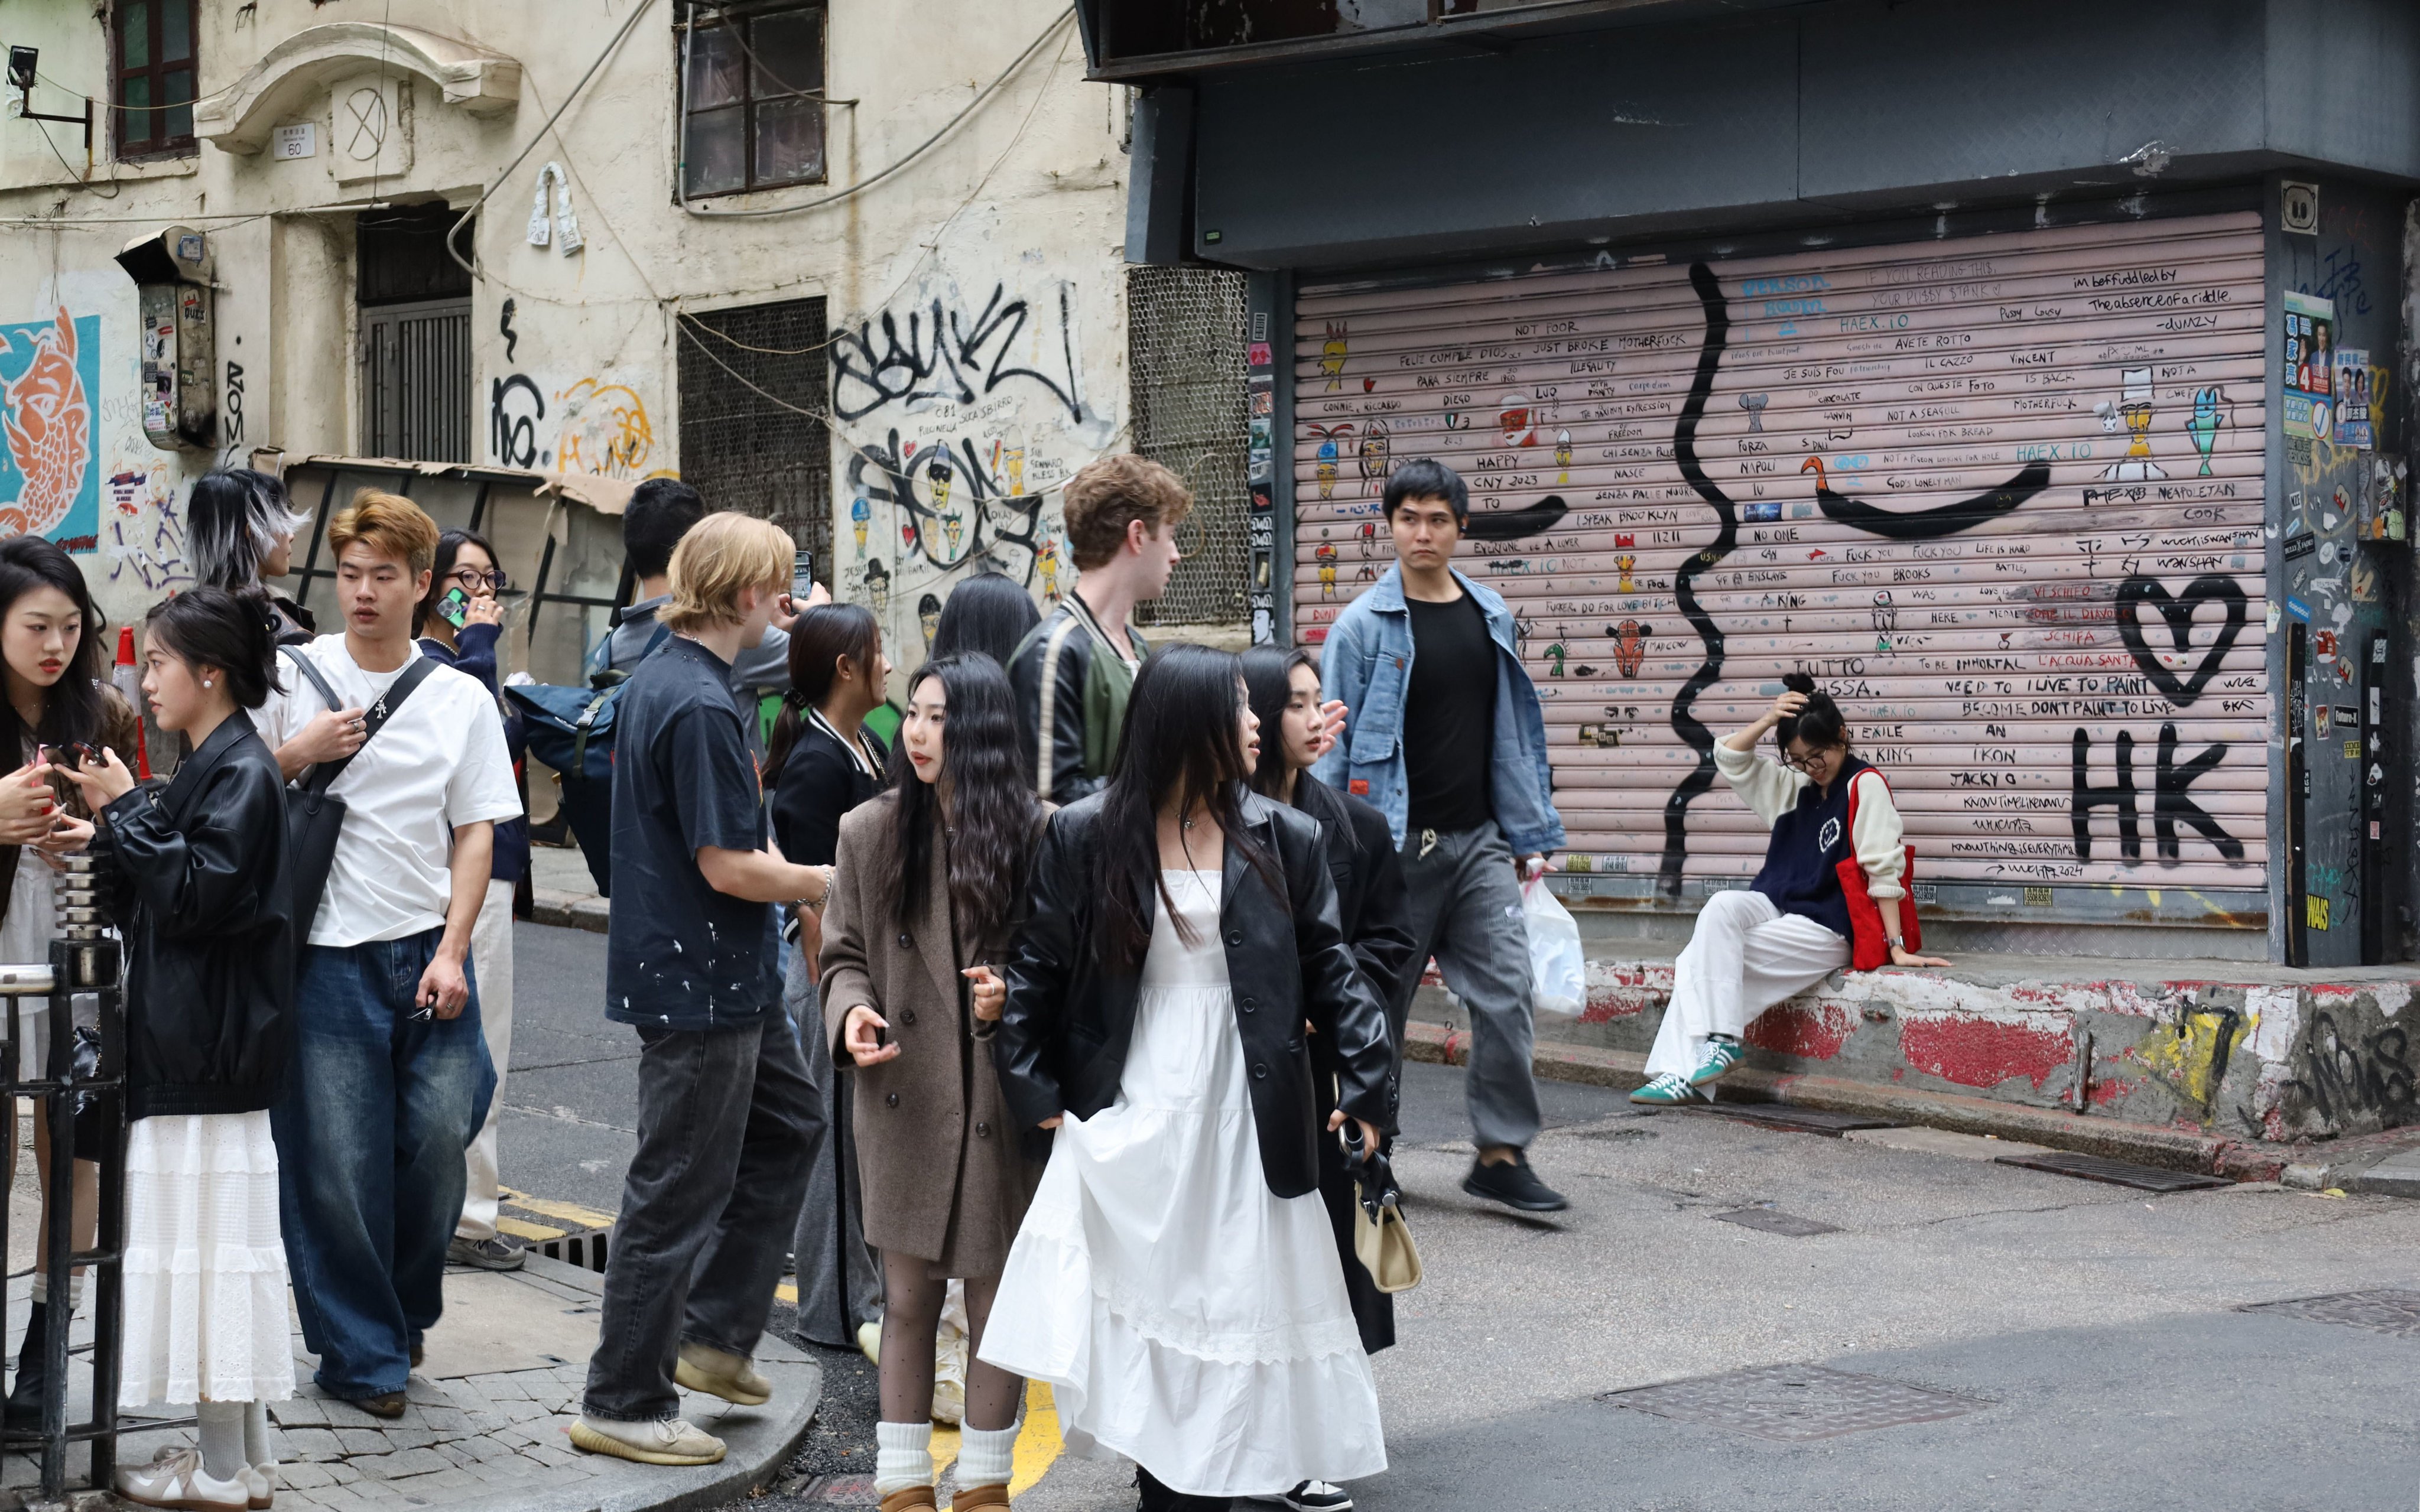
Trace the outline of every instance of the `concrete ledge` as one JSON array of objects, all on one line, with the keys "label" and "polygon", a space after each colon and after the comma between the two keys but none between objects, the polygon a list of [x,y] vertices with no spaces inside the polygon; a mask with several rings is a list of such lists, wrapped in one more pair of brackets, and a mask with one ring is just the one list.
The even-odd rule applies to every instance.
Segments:
[{"label": "concrete ledge", "polygon": [[[2221,1175],[2239,1180],[2273,1180],[2308,1152],[2297,1147],[2239,1140],[2180,1130],[2031,1108],[2003,1102],[1820,1075],[1777,1073],[1743,1066],[1723,1079],[1723,1101],[1787,1103],[1975,1134],[1989,1134],[2154,1166]],[[1542,1040],[1534,1051],[1535,1071],[1540,1076],[1629,1090],[1646,1083],[1643,1054]],[[1467,1061],[1467,1036],[1435,1023],[1415,1021],[1408,1027],[1406,1056],[1413,1059],[1461,1066]]]},{"label": "concrete ledge", "polygon": [[601,933],[607,932],[610,917],[610,905],[607,900],[593,894],[578,894],[541,887],[533,888],[533,920],[541,924],[580,929]]}]

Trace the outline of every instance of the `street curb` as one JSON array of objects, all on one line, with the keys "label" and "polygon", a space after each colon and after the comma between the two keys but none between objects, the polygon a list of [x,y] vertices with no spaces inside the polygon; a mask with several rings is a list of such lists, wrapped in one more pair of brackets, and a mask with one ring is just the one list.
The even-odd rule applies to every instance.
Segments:
[{"label": "street curb", "polygon": [[[683,1468],[624,1464],[610,1473],[610,1485],[583,1482],[553,1493],[533,1496],[522,1490],[452,1504],[447,1512],[699,1512],[740,1500],[776,1479],[797,1451],[820,1409],[822,1368],[805,1354],[768,1333],[760,1343],[756,1365],[773,1381],[776,1395],[767,1409],[732,1409],[723,1416],[745,1413],[733,1423],[692,1413],[691,1421],[729,1441],[733,1450],[717,1465]],[[603,1275],[533,1253],[524,1264],[532,1273],[601,1296]],[[783,1414],[768,1423],[757,1414],[778,1409]]]},{"label": "street curb", "polygon": [[577,894],[536,887],[533,891],[533,920],[541,924],[580,929],[601,933],[609,930],[610,905],[607,900],[592,895]]},{"label": "street curb", "polygon": [[[2232,1139],[2194,1132],[2038,1109],[1990,1100],[1810,1074],[1778,1073],[1742,1066],[1720,1084],[1725,1101],[1782,1103],[1978,1134],[1994,1135],[2153,1166],[2219,1175],[2240,1182],[2274,1180],[2310,1154],[2304,1148]],[[1628,1091],[1646,1083],[1643,1054],[1545,1041],[1534,1046],[1534,1073],[1543,1077]],[[1468,1035],[1441,1025],[1416,1020],[1407,1026],[1405,1058],[1451,1065],[1467,1064]],[[2357,1141],[2335,1141],[2332,1153],[2341,1154]],[[2395,1131],[2401,1142],[2410,1142],[2411,1130]]]}]

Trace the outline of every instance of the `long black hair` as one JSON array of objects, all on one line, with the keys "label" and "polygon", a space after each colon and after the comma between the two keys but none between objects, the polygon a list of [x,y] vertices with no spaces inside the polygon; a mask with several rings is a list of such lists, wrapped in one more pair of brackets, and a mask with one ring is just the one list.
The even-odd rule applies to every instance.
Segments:
[{"label": "long black hair", "polygon": [[1261,723],[1262,748],[1249,782],[1255,792],[1281,802],[1289,764],[1281,733],[1281,722],[1292,698],[1291,675],[1297,667],[1319,668],[1315,655],[1307,647],[1256,646],[1241,654],[1242,673],[1250,708]]},{"label": "long black hair", "polygon": [[[43,716],[32,736],[39,744],[61,747],[80,742],[98,743],[103,733],[105,702],[102,689],[105,623],[91,597],[83,575],[64,550],[45,538],[21,534],[0,543],[0,618],[5,618],[25,594],[46,587],[57,589],[74,604],[82,622],[78,641],[57,681],[43,691]],[[21,751],[27,733],[12,702],[0,697],[0,754]]]},{"label": "long black hair", "polygon": [[194,668],[216,667],[225,678],[229,693],[242,709],[258,709],[279,686],[275,671],[275,620],[263,593],[256,589],[240,594],[210,585],[199,585],[158,603],[147,614],[146,630],[151,641]]},{"label": "long black hair", "polygon": [[[1155,653],[1142,664],[1130,693],[1118,753],[1107,785],[1100,820],[1099,883],[1106,894],[1105,960],[1113,966],[1136,969],[1147,952],[1155,920],[1150,901],[1155,895],[1175,914],[1158,861],[1157,815],[1172,800],[1186,813],[1200,806],[1266,884],[1283,896],[1285,886],[1273,859],[1242,825],[1241,800],[1250,779],[1239,736],[1239,717],[1245,705],[1241,659],[1233,654],[1180,642]],[[1179,918],[1178,933],[1188,946],[1197,943]],[[1222,849],[1210,856],[1215,870],[1224,858]]]},{"label": "long black hair", "polygon": [[972,575],[956,584],[943,604],[929,654],[931,658],[969,653],[985,653],[1005,668],[1022,640],[1041,620],[1032,596],[1012,579],[1001,573],[986,571]]},{"label": "long black hair", "polygon": [[785,693],[770,738],[762,775],[764,785],[776,786],[787,761],[806,729],[806,714],[828,698],[840,656],[848,656],[861,676],[871,677],[879,636],[879,623],[869,609],[858,605],[826,604],[800,612],[791,630],[786,661],[792,687]]},{"label": "long black hair", "polygon": [[1786,690],[1807,695],[1807,702],[1798,716],[1776,721],[1776,739],[1785,756],[1793,741],[1803,739],[1811,751],[1850,747],[1850,736],[1843,715],[1831,696],[1818,687],[1810,674],[1801,671],[1786,672],[1781,680]]},{"label": "long black hair", "polygon": [[[945,699],[943,779],[951,787],[946,864],[953,923],[962,946],[971,948],[1001,932],[1022,903],[1044,816],[1040,802],[1025,780],[1019,758],[1021,739],[1013,687],[1000,665],[985,655],[936,657],[918,671],[912,687],[938,678]],[[898,839],[892,850],[897,873],[877,879],[878,887],[895,900],[895,918],[904,928],[911,924],[927,905],[932,847],[943,823],[936,786],[914,774],[912,762],[894,762],[893,805]]]}]

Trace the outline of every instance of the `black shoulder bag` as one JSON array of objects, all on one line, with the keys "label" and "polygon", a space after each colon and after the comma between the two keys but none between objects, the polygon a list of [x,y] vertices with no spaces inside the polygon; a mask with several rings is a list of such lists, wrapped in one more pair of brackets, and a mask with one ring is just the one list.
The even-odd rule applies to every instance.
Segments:
[{"label": "black shoulder bag", "polygon": [[[298,954],[308,938],[332,870],[335,848],[348,810],[347,803],[327,790],[416,687],[436,669],[437,662],[415,652],[414,659],[365,713],[364,743],[351,756],[318,764],[306,780],[287,784],[286,793],[288,823],[288,867],[293,887],[294,938]],[[336,692],[308,657],[296,648],[281,648],[281,653],[315,687],[332,712],[344,706]]]}]

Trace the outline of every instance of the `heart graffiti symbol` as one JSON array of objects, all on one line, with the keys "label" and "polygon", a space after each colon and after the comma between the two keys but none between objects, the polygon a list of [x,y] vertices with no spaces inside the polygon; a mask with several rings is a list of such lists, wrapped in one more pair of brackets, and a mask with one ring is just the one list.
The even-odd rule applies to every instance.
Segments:
[{"label": "heart graffiti symbol", "polygon": [[[2121,582],[2115,596],[2118,631],[2134,661],[2173,705],[2181,708],[2191,704],[2203,693],[2247,622],[2247,598],[2242,587],[2230,577],[2211,573],[2194,579],[2180,594],[2172,595],[2163,582],[2145,577],[2130,577]],[[2191,633],[2196,609],[2210,600],[2226,605],[2226,619],[2191,677],[2181,680],[2162,662],[2148,641],[2138,616],[2139,607],[2149,604],[2165,623],[2176,655],[2189,655]]]}]

